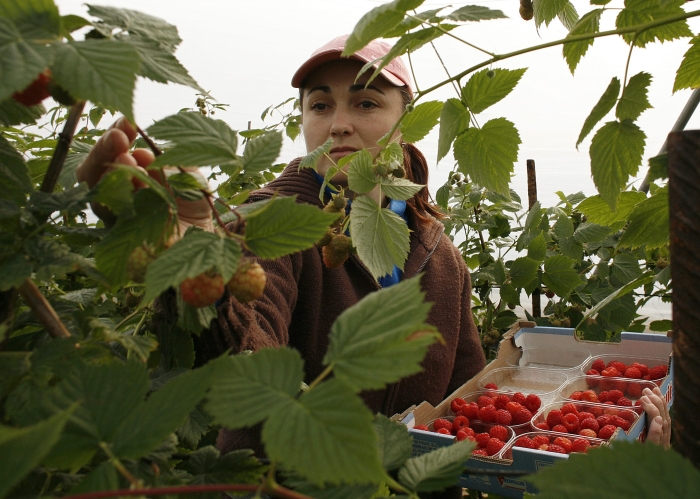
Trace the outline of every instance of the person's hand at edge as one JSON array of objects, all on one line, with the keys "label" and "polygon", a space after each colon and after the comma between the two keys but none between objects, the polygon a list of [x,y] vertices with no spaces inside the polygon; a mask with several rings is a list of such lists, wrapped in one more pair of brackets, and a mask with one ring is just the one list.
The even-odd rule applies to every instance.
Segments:
[{"label": "person's hand at edge", "polygon": [[656,444],[661,445],[665,448],[670,448],[671,426],[671,421],[667,405],[665,399],[658,386],[652,389],[646,388],[643,391],[643,395],[640,399],[641,405],[647,416],[649,422],[649,426],[646,441]]}]

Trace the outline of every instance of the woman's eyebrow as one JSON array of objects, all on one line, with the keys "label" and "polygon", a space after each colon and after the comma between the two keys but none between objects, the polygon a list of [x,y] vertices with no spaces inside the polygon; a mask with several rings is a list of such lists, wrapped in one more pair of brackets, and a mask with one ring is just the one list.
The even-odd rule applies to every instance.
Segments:
[{"label": "woman's eyebrow", "polygon": [[307,97],[313,92],[319,90],[324,92],[325,93],[330,93],[330,87],[328,86],[320,85],[318,86],[312,87],[307,93]]},{"label": "woman's eyebrow", "polygon": [[367,85],[361,84],[354,84],[349,89],[351,93],[353,93],[366,89],[371,89],[376,91],[384,95],[384,92],[382,91],[377,87],[371,84]]}]

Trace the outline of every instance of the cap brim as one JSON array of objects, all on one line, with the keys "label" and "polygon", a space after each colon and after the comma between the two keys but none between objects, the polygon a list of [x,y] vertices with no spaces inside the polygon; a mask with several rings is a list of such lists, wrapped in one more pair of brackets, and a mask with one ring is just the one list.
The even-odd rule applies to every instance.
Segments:
[{"label": "cap brim", "polygon": [[[342,57],[340,51],[336,50],[331,50],[319,53],[307,60],[293,75],[291,83],[293,88],[300,88],[309,75],[311,73],[322,64],[336,60],[344,59],[351,60],[357,60],[365,64],[370,61],[356,55],[348,57]],[[380,73],[388,82],[396,86],[406,86],[407,84],[384,68]]]}]

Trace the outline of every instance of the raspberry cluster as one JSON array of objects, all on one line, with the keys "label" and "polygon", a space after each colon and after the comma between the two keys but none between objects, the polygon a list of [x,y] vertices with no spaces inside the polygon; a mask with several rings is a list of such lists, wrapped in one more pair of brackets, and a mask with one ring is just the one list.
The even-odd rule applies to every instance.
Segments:
[{"label": "raspberry cluster", "polygon": [[[452,399],[450,407],[454,414],[464,416],[471,421],[476,420],[486,423],[493,423],[506,426],[524,424],[529,423],[533,416],[542,405],[541,400],[537,394],[525,394],[518,392],[512,394],[502,393],[491,393],[487,392],[479,396],[476,402],[468,403],[460,398]],[[486,386],[490,389],[494,388]]]},{"label": "raspberry cluster", "polygon": [[635,421],[637,417],[633,412],[622,409],[607,408],[599,406],[570,403],[566,403],[559,409],[551,409],[541,420],[534,422],[534,426],[541,430],[598,438],[608,440],[620,427],[623,431],[627,431]]},{"label": "raspberry cluster", "polygon": [[[645,387],[652,389],[654,385],[650,382],[620,382],[613,386],[609,390],[593,389],[582,391],[575,391],[568,395],[568,398],[575,401],[580,401],[605,404],[636,409],[637,413],[641,412],[641,405],[640,398]],[[593,378],[587,377],[586,381],[590,386],[599,387],[599,378]]]},{"label": "raspberry cluster", "polygon": [[512,446],[531,449],[535,449],[564,454],[569,454],[572,452],[586,453],[590,447],[598,446],[589,440],[581,437],[573,438],[542,434],[531,434],[518,437]]},{"label": "raspberry cluster", "polygon": [[470,440],[477,444],[471,454],[475,455],[492,456],[497,454],[505,445],[510,440],[511,434],[511,430],[505,426],[501,425],[485,425],[477,423],[473,429],[467,417],[459,415],[452,420],[445,418],[438,418],[432,422],[433,431],[429,426],[423,425],[416,425],[414,429],[425,431],[432,431],[446,435],[454,435],[457,441]]},{"label": "raspberry cluster", "polygon": [[586,372],[587,375],[609,377],[619,377],[633,379],[638,379],[652,381],[660,380],[666,377],[668,373],[668,369],[666,365],[660,365],[649,368],[643,363],[634,362],[629,365],[625,365],[622,361],[612,360],[606,364],[602,359],[596,359],[592,364],[590,369]]}]

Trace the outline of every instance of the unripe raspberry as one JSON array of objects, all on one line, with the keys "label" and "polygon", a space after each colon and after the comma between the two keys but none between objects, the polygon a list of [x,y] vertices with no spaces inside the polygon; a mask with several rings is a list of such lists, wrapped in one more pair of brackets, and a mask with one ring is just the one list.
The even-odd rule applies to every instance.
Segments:
[{"label": "unripe raspberry", "polygon": [[247,303],[262,297],[266,283],[266,273],[259,263],[251,261],[244,261],[239,264],[238,269],[226,285],[229,291],[240,303]]},{"label": "unripe raspberry", "polygon": [[42,101],[50,95],[48,86],[51,79],[51,73],[49,69],[47,69],[38,75],[37,78],[24,89],[22,91],[16,92],[12,95],[12,98],[23,105],[28,107],[40,104]]},{"label": "unripe raspberry", "polygon": [[348,236],[342,235],[335,235],[328,245],[324,246],[322,249],[322,255],[324,264],[329,268],[337,268],[342,266],[349,256],[352,245],[351,239]]},{"label": "unripe raspberry", "polygon": [[223,295],[224,289],[224,283],[221,275],[208,273],[204,273],[195,277],[184,280],[180,286],[181,295],[184,302],[198,308],[205,307],[213,304]]},{"label": "unripe raspberry", "polygon": [[139,283],[145,282],[145,277],[148,265],[156,258],[151,247],[142,245],[134,249],[129,256],[127,262],[127,276],[132,282]]},{"label": "unripe raspberry", "polygon": [[334,235],[334,233],[333,232],[329,230],[323,235],[320,240],[316,242],[316,246],[321,248],[322,247],[327,246],[331,241]]}]

